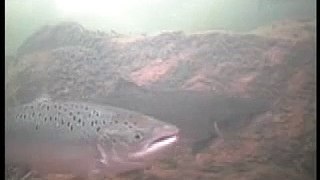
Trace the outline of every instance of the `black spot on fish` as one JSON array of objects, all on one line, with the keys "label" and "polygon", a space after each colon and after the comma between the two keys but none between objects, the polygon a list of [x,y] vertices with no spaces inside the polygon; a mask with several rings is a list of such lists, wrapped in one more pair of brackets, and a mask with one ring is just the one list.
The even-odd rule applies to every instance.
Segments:
[{"label": "black spot on fish", "polygon": [[97,127],[96,131],[99,132],[101,128],[99,127]]},{"label": "black spot on fish", "polygon": [[47,117],[46,118],[45,116],[44,121],[47,121]]},{"label": "black spot on fish", "polygon": [[50,108],[49,107],[48,105],[47,108],[48,112]]},{"label": "black spot on fish", "polygon": [[96,116],[99,117],[99,113],[97,111]]},{"label": "black spot on fish", "polygon": [[55,103],[54,108],[57,109],[57,105]]},{"label": "black spot on fish", "polygon": [[92,120],[91,125],[92,126],[94,126],[94,122]]},{"label": "black spot on fish", "polygon": [[118,122],[118,120],[114,120],[114,123],[117,124]]},{"label": "black spot on fish", "polygon": [[135,135],[135,139],[141,139],[141,135],[137,134]]},{"label": "black spot on fish", "polygon": [[26,118],[26,114],[24,114],[23,117],[24,120]]},{"label": "black spot on fish", "polygon": [[81,118],[79,118],[78,121],[78,123],[81,123]]},{"label": "black spot on fish", "polygon": [[85,110],[88,110],[88,107],[86,105]]},{"label": "black spot on fish", "polygon": [[60,111],[62,107],[60,106],[58,106],[58,108]]},{"label": "black spot on fish", "polygon": [[77,112],[78,115],[80,115],[80,112]]},{"label": "black spot on fish", "polygon": [[103,121],[103,125],[105,125],[106,124],[104,119]]},{"label": "black spot on fish", "polygon": [[128,126],[131,130],[132,126],[131,125]]},{"label": "black spot on fish", "polygon": [[54,117],[54,120],[57,121],[57,117]]},{"label": "black spot on fish", "polygon": [[73,116],[73,120],[75,121],[76,120],[76,116]]},{"label": "black spot on fish", "polygon": [[74,114],[71,112],[69,112],[69,115],[72,116]]},{"label": "black spot on fish", "polygon": [[40,113],[38,115],[40,118],[42,114]]},{"label": "black spot on fish", "polygon": [[98,121],[96,119],[95,122],[96,126],[98,123]]},{"label": "black spot on fish", "polygon": [[116,139],[113,138],[112,141],[114,143],[116,143]]},{"label": "black spot on fish", "polygon": [[71,124],[70,128],[71,132],[73,130],[73,126]]},{"label": "black spot on fish", "polygon": [[35,112],[32,112],[32,117],[36,116],[35,115]]},{"label": "black spot on fish", "polygon": [[66,108],[62,109],[65,111],[63,112],[67,112],[67,109]]},{"label": "black spot on fish", "polygon": [[39,125],[36,125],[35,129],[38,130],[39,129]]},{"label": "black spot on fish", "polygon": [[69,121],[67,124],[68,128],[71,124]]},{"label": "black spot on fish", "polygon": [[128,125],[128,121],[127,123],[125,120],[124,125]]}]

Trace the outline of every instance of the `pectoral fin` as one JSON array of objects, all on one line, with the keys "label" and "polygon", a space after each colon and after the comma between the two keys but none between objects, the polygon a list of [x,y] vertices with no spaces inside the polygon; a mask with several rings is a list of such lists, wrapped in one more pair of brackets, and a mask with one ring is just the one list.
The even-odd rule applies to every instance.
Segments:
[{"label": "pectoral fin", "polygon": [[215,121],[214,124],[214,130],[219,137],[222,138],[223,138],[223,135],[220,130],[218,126],[217,121]]},{"label": "pectoral fin", "polygon": [[97,144],[97,150],[99,151],[100,155],[99,163],[100,162],[104,164],[104,165],[108,165],[108,157],[105,152],[101,145],[99,144]]}]

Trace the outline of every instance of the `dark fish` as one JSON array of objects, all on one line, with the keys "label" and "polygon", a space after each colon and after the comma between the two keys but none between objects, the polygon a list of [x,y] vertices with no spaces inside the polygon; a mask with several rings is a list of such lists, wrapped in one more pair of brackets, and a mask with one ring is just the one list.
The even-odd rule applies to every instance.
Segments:
[{"label": "dark fish", "polygon": [[[181,136],[196,141],[201,141],[215,137],[219,133],[214,129],[219,129],[223,132],[228,129],[233,128],[238,124],[251,119],[255,116],[268,110],[270,106],[270,102],[265,99],[253,98],[231,97],[225,95],[201,92],[181,91],[152,91],[128,85],[128,87],[122,87],[126,85],[121,85],[121,90],[117,91],[117,90],[105,97],[94,100],[110,104],[111,105],[140,112],[157,118],[176,125],[179,127]],[[215,122],[219,128],[214,127]],[[213,137],[212,134],[216,134]]]}]

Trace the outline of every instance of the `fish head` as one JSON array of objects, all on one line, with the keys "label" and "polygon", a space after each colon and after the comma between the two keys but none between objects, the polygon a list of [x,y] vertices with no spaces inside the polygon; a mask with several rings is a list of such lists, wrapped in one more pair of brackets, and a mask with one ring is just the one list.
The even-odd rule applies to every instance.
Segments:
[{"label": "fish head", "polygon": [[112,160],[115,161],[128,163],[131,162],[143,162],[154,159],[162,155],[164,151],[168,149],[178,141],[178,137],[179,129],[174,125],[166,123],[149,116],[140,114],[131,114],[129,115],[121,115],[114,119],[116,120],[117,124],[112,127],[114,128],[107,128],[103,129],[100,140],[101,143],[104,144],[103,147],[106,151],[111,152]]},{"label": "fish head", "polygon": [[143,116],[141,122],[136,124],[138,128],[136,132],[137,134],[132,137],[136,142],[137,148],[133,152],[129,154],[129,157],[135,159],[151,159],[156,157],[169,147],[177,143],[178,139],[179,129],[175,126],[171,124],[163,122],[151,117],[147,116]]}]

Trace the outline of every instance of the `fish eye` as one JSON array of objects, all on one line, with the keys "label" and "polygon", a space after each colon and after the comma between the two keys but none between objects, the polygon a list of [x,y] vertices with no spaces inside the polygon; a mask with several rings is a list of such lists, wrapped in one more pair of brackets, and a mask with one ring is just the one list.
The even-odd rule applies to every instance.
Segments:
[{"label": "fish eye", "polygon": [[136,139],[140,139],[142,137],[138,134],[136,134],[135,137]]},{"label": "fish eye", "polygon": [[143,139],[143,135],[139,132],[134,135],[134,140],[137,141],[138,141]]}]

